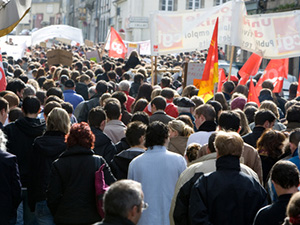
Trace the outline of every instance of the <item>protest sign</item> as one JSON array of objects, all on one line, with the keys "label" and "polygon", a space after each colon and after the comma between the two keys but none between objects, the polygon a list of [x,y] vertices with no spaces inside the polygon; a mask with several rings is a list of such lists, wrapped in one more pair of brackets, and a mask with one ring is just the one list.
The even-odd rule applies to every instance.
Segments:
[{"label": "protest sign", "polygon": [[89,51],[85,53],[87,58],[88,59],[95,62],[100,62],[100,58],[99,53],[96,49],[95,51]]},{"label": "protest sign", "polygon": [[86,39],[85,41],[85,45],[89,47],[94,47],[94,43],[91,41]]},{"label": "protest sign", "polygon": [[188,63],[187,76],[186,86],[187,85],[195,84],[194,83],[194,79],[198,79],[198,80],[202,79],[203,72],[204,70],[205,64],[201,63],[197,63],[192,62]]},{"label": "protest sign", "polygon": [[60,64],[68,66],[71,66],[72,64],[73,59],[72,56],[73,56],[72,52],[71,52],[64,50],[58,49],[54,49],[56,50],[48,51],[46,55],[47,55],[48,63],[50,65]]}]

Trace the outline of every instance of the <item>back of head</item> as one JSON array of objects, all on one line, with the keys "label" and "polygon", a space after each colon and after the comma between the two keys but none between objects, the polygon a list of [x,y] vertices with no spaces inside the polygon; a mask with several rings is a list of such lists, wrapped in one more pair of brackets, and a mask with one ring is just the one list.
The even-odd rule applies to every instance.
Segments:
[{"label": "back of head", "polygon": [[216,136],[215,141],[215,146],[219,157],[229,155],[236,156],[240,157],[242,153],[244,144],[243,140],[239,134],[235,132],[229,132],[219,131]]},{"label": "back of head", "polygon": [[211,153],[216,152],[216,150],[214,144],[217,133],[218,132],[215,132],[211,134],[208,140],[208,146],[207,146],[209,150]]},{"label": "back of head", "polygon": [[278,109],[276,105],[273,101],[267,100],[266,100],[262,102],[259,108],[260,109],[268,109],[274,113],[277,118],[279,118],[279,113]]},{"label": "back of head", "polygon": [[234,82],[230,81],[225,81],[227,82],[224,82],[222,87],[222,91],[228,94],[231,94],[234,90],[235,86]]},{"label": "back of head", "polygon": [[24,90],[23,97],[24,98],[29,97],[27,96],[32,96],[36,95],[36,91],[34,87],[32,85],[28,84],[26,84],[26,86]]},{"label": "back of head", "polygon": [[26,114],[37,114],[39,112],[40,108],[40,101],[36,98],[38,97],[33,96],[29,96],[25,98],[22,105],[22,108],[26,116]]},{"label": "back of head", "polygon": [[93,127],[99,128],[102,122],[106,120],[106,112],[99,106],[96,107],[91,109],[88,115],[88,121],[90,126]]},{"label": "back of head", "polygon": [[275,121],[276,117],[274,114],[274,113],[267,109],[262,109],[264,110],[259,110],[255,113],[254,120],[256,126],[263,126],[266,121],[270,122],[270,123]]},{"label": "back of head", "polygon": [[155,106],[157,110],[165,110],[166,106],[166,102],[165,98],[161,96],[159,96],[155,97],[151,102],[151,105],[154,105]]},{"label": "back of head", "polygon": [[197,159],[198,154],[201,148],[201,145],[197,143],[192,143],[188,145],[186,151],[186,155],[189,161],[190,162],[191,162],[196,159]]},{"label": "back of head", "polygon": [[264,154],[274,159],[277,159],[282,155],[283,151],[283,146],[286,139],[286,137],[282,132],[275,130],[269,129],[264,132],[257,141],[257,148],[259,153],[263,155]]},{"label": "back of head", "polygon": [[58,131],[63,133],[66,134],[69,132],[70,128],[70,119],[68,113],[64,109],[56,107],[57,108],[53,108],[47,117],[46,126],[47,131]]},{"label": "back of head", "polygon": [[293,105],[287,110],[286,117],[286,118],[289,123],[294,122],[300,122],[300,106],[298,105]]},{"label": "back of head", "polygon": [[7,85],[6,90],[12,91],[13,92],[17,94],[17,92],[21,92],[21,90],[25,88],[25,84],[22,80],[18,79],[14,79],[10,81],[9,81]]},{"label": "back of head", "polygon": [[221,128],[222,129],[226,131],[233,131],[237,132],[240,127],[240,120],[241,120],[240,116],[237,112],[233,111],[223,111],[220,115],[218,121],[218,123]]},{"label": "back of head", "polygon": [[295,98],[297,94],[298,82],[293,82],[290,84],[289,91],[289,99],[293,99]]},{"label": "back of head", "polygon": [[188,125],[183,122],[183,121],[175,119],[176,120],[173,120],[169,121],[168,125],[169,129],[174,130],[172,131],[177,131],[179,136],[183,136],[187,137],[191,135],[193,133],[194,133],[193,127],[192,129],[189,125]]},{"label": "back of head", "polygon": [[294,193],[290,200],[287,206],[286,213],[287,216],[289,217],[289,221],[294,225],[299,225],[300,223],[300,192]]},{"label": "back of head", "polygon": [[54,95],[58,97],[63,100],[64,99],[62,90],[60,88],[54,87],[52,87],[48,89],[46,93],[46,96],[49,97],[50,95]]},{"label": "back of head", "polygon": [[263,81],[262,86],[262,88],[265,88],[271,90],[269,91],[273,91],[274,87],[273,83],[270,79],[266,79],[268,80]]},{"label": "back of head", "polygon": [[24,115],[22,111],[19,107],[18,107],[11,109],[9,112],[9,114],[8,118],[9,122],[13,122],[20,118],[24,117]]},{"label": "back of head", "polygon": [[164,146],[166,140],[168,137],[168,127],[163,123],[159,121],[153,121],[148,127],[146,133],[146,138],[145,147],[150,148],[151,148],[156,145]]},{"label": "back of head", "polygon": [[111,185],[109,189],[105,192],[103,200],[104,206],[104,211],[106,215],[107,216],[116,217],[127,218],[130,211],[134,206],[139,206],[142,204],[143,198],[142,188],[140,183],[132,180],[119,180],[121,181],[117,181]]},{"label": "back of head", "polygon": [[130,86],[130,82],[126,80],[121,81],[118,85],[118,86],[120,90],[120,91],[124,91],[129,92]]},{"label": "back of head", "polygon": [[146,134],[147,126],[147,125],[139,121],[135,121],[128,124],[126,132],[126,139],[129,144],[131,147],[136,146],[142,144],[141,142],[140,144],[140,138]]},{"label": "back of head", "polygon": [[121,114],[121,106],[120,101],[114,98],[108,98],[107,100],[106,98],[104,105],[105,103],[104,109],[107,115],[107,118],[110,120],[118,120]]},{"label": "back of head", "polygon": [[170,85],[172,81],[170,77],[164,76],[163,78],[162,76],[161,83],[161,87],[170,87]]},{"label": "back of head", "polygon": [[163,90],[162,88],[161,95],[162,96],[166,98],[166,99],[170,99],[174,98],[174,91],[170,88],[164,88]]},{"label": "back of head", "polygon": [[300,128],[297,128],[293,130],[290,134],[289,138],[289,142],[294,144],[295,146],[299,146],[298,145],[300,141]]},{"label": "back of head", "polygon": [[89,125],[87,123],[83,122],[79,123],[77,123],[73,124],[70,130],[70,133],[67,135],[66,140],[67,144],[69,148],[77,145],[88,149],[93,149],[94,145],[95,137],[91,130]]},{"label": "back of head", "polygon": [[202,114],[205,117],[206,121],[214,121],[216,116],[216,112],[213,106],[209,104],[205,104],[198,106],[195,110],[195,116],[196,114],[199,118]]},{"label": "back of head", "polygon": [[96,85],[96,89],[97,93],[101,96],[102,94],[107,92],[108,90],[108,85],[106,81],[102,80],[98,81]]},{"label": "back of head", "polygon": [[47,117],[50,112],[55,108],[57,107],[58,108],[62,108],[61,104],[55,101],[51,101],[47,103],[44,108],[44,115]]},{"label": "back of head", "polygon": [[4,96],[5,97],[0,97],[0,111],[4,109],[5,111],[5,112],[9,109],[7,108],[13,107],[11,106],[17,107],[19,102],[18,100],[19,100],[17,96],[9,93]]},{"label": "back of head", "polygon": [[103,68],[105,71],[106,72],[110,71],[112,67],[111,63],[109,62],[105,62],[103,66]]},{"label": "back of head", "polygon": [[118,92],[114,92],[111,97],[114,98],[115,98],[119,100],[121,105],[124,105],[127,101],[127,97],[125,93],[121,91],[116,91]]},{"label": "back of head", "polygon": [[149,116],[146,112],[140,111],[135,112],[132,116],[131,121],[131,122],[138,121],[142,122],[148,126],[150,122]]},{"label": "back of head", "polygon": [[253,122],[254,122],[254,116],[256,111],[257,111],[259,110],[255,107],[253,106],[249,106],[245,108],[244,111],[245,114],[247,118],[249,124]]},{"label": "back of head", "polygon": [[280,160],[273,166],[270,172],[271,175],[270,176],[272,181],[281,186],[282,188],[287,189],[294,187],[297,188],[299,184],[299,172],[296,165],[293,163],[289,161],[284,160]]}]

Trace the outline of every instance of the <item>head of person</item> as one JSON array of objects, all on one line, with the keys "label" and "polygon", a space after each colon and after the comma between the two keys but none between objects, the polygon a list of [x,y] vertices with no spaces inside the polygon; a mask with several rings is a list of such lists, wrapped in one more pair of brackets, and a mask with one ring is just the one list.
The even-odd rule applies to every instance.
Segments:
[{"label": "head of person", "polygon": [[191,127],[183,122],[183,121],[175,119],[176,120],[169,121],[168,126],[169,130],[169,134],[170,138],[179,136],[183,136],[187,137],[191,135],[195,131]]},{"label": "head of person", "polygon": [[62,108],[61,104],[55,101],[51,101],[47,103],[44,108],[44,117],[46,121],[48,116],[48,114],[53,110],[51,109],[58,108]]},{"label": "head of person", "polygon": [[22,99],[23,99],[23,95],[25,87],[26,87],[24,82],[22,80],[18,79],[14,79],[10,81],[9,81],[7,85],[6,90],[12,91],[13,92],[18,95],[19,98]]},{"label": "head of person", "polygon": [[46,93],[47,98],[48,97],[52,95],[56,96],[63,100],[64,99],[62,90],[60,88],[54,87],[52,87],[48,89]]},{"label": "head of person", "polygon": [[288,217],[290,224],[295,225],[300,225],[300,192],[294,193],[290,200],[287,206],[286,213],[286,214]]},{"label": "head of person", "polygon": [[259,110],[255,107],[253,106],[249,106],[244,108],[244,112],[247,118],[248,124],[252,123],[253,121],[254,123],[254,117],[255,113]]},{"label": "head of person", "polygon": [[292,130],[289,136],[289,144],[291,152],[294,153],[294,152],[298,147],[298,145],[300,141],[300,128],[295,128],[297,129]]},{"label": "head of person", "polygon": [[238,132],[240,129],[240,116],[237,112],[233,111],[224,111],[220,114],[219,119],[219,124],[218,122],[219,127],[221,130],[230,131]]},{"label": "head of person", "polygon": [[99,106],[96,107],[91,109],[88,115],[88,122],[91,127],[94,127],[99,129],[103,131],[106,124],[106,118],[107,120],[106,112]]},{"label": "head of person", "polygon": [[218,118],[223,109],[221,103],[217,102],[219,101],[212,100],[210,100],[206,103],[212,105],[215,110],[216,114],[215,120],[218,122]]},{"label": "head of person", "polygon": [[217,154],[217,158],[224,156],[228,156],[228,155],[240,157],[242,153],[244,144],[244,142],[240,135],[236,132],[232,132],[218,131],[215,140],[215,147]]},{"label": "head of person", "polygon": [[149,115],[145,112],[141,111],[137,111],[139,112],[136,112],[132,115],[131,122],[138,121],[139,121],[147,125],[148,126],[150,122]]},{"label": "head of person", "polygon": [[138,121],[135,121],[128,124],[126,132],[126,139],[128,143],[131,147],[144,145],[145,141],[145,136],[147,128],[147,125],[142,122]]},{"label": "head of person", "polygon": [[295,122],[300,123],[300,106],[298,105],[292,105],[292,106],[288,108],[286,115],[286,120],[287,118],[288,123]]},{"label": "head of person", "polygon": [[103,96],[101,95],[105,93],[108,92],[108,83],[105,81],[103,80],[101,80],[97,82],[96,87],[96,91],[98,95]]},{"label": "head of person", "polygon": [[108,119],[111,120],[118,120],[120,119],[122,114],[121,113],[121,105],[119,100],[115,98],[109,98],[104,101],[104,109],[106,113]]},{"label": "head of person", "polygon": [[174,90],[173,90],[170,88],[164,88],[163,90],[162,88],[161,95],[162,96],[167,99],[170,100],[172,100],[174,97]]},{"label": "head of person", "polygon": [[10,92],[8,93],[3,96],[4,99],[8,101],[9,107],[9,109],[12,109],[19,106],[20,102],[20,100],[18,96],[13,92]]},{"label": "head of person", "polygon": [[133,106],[132,113],[137,113],[135,112],[143,111],[148,104],[148,102],[145,98],[141,98],[139,99],[135,102]]},{"label": "head of person", "polygon": [[240,122],[240,126],[241,128],[239,132],[241,136],[245,135],[251,132],[251,130],[249,126],[249,123],[247,119],[246,115],[243,111],[239,109],[235,109],[234,112],[238,113],[241,119]]},{"label": "head of person", "polygon": [[244,97],[237,97],[235,98],[234,98],[231,102],[230,106],[231,110],[237,109],[238,108],[242,110],[243,110],[245,105],[247,101],[248,100]]},{"label": "head of person", "polygon": [[70,119],[68,113],[64,109],[55,107],[57,108],[53,108],[51,111],[48,115],[46,123],[46,130],[49,131],[58,131],[64,134],[68,134],[68,133],[70,129]]},{"label": "head of person", "polygon": [[16,107],[14,108],[9,111],[8,118],[8,122],[13,122],[20,118],[24,117],[24,114],[22,110],[20,109],[22,108]]},{"label": "head of person", "polygon": [[22,109],[25,115],[26,116],[33,115],[37,115],[39,113],[40,107],[40,102],[36,96],[29,96],[25,98],[22,105]]},{"label": "head of person", "polygon": [[148,100],[146,101],[151,101],[151,94],[153,90],[153,89],[152,85],[147,83],[142,83],[144,84],[140,85],[136,99],[145,98]]},{"label": "head of person", "polygon": [[215,100],[219,102],[222,106],[223,110],[228,110],[228,105],[223,93],[221,92],[217,92],[214,97],[215,97]]},{"label": "head of person", "polygon": [[118,92],[114,92],[111,97],[114,98],[118,99],[120,102],[121,106],[125,106],[125,102],[126,103],[128,98],[127,97],[125,93],[121,91],[116,91]]},{"label": "head of person", "polygon": [[175,119],[183,121],[184,123],[194,129],[194,125],[190,116],[186,115],[181,115],[179,116]]},{"label": "head of person", "polygon": [[297,187],[299,186],[299,172],[296,165],[293,163],[289,161],[285,160],[281,160],[274,164],[270,172],[270,176],[273,183],[276,191],[279,192],[278,195],[285,194],[289,193],[287,192],[293,193],[297,191]]},{"label": "head of person", "polygon": [[276,118],[276,117],[273,112],[267,109],[261,109],[263,110],[258,110],[255,114],[254,118],[255,126],[261,126],[265,128],[272,128],[275,122]]},{"label": "head of person", "polygon": [[186,151],[186,156],[185,158],[189,161],[187,162],[191,162],[195,160],[196,159],[197,159],[199,151],[200,151],[201,147],[201,145],[197,143],[192,143],[188,145]]},{"label": "head of person", "polygon": [[162,78],[160,84],[161,87],[163,88],[170,87],[172,80],[170,77],[166,76],[165,76],[163,77]]},{"label": "head of person", "polygon": [[135,224],[137,224],[141,215],[142,211],[146,208],[146,204],[143,201],[143,193],[142,189],[141,184],[135,181],[131,180],[120,180],[113,183],[105,193],[103,199],[104,211],[106,216],[124,218],[128,219]]},{"label": "head of person", "polygon": [[197,105],[190,99],[186,97],[179,97],[174,99],[174,103],[177,107],[178,111],[179,114],[184,113],[191,113],[192,115],[195,106]]},{"label": "head of person", "polygon": [[197,129],[206,121],[214,121],[216,117],[216,112],[213,106],[209,104],[204,104],[197,107],[194,112],[195,116],[195,124]]},{"label": "head of person", "polygon": [[262,102],[259,108],[260,109],[268,109],[273,112],[277,119],[279,119],[280,115],[279,117],[279,112],[277,106],[274,102],[269,100],[266,100]]},{"label": "head of person", "polygon": [[79,146],[83,147],[87,149],[93,149],[94,147],[95,137],[91,130],[89,125],[87,123],[83,122],[79,123],[77,123],[73,124],[70,130],[69,134],[67,134],[66,139],[66,141],[68,148],[71,148],[75,146]]},{"label": "head of person", "polygon": [[8,115],[9,105],[8,101],[5,98],[1,97],[0,98],[0,121],[3,125],[4,124],[6,120]]},{"label": "head of person", "polygon": [[151,102],[151,107],[153,112],[160,110],[163,110],[161,111],[165,110],[167,102],[166,104],[166,102],[165,98],[161,96],[158,96],[154,98]]},{"label": "head of person", "polygon": [[121,81],[118,85],[120,91],[129,92],[130,88],[130,82],[126,80],[122,80],[124,81]]},{"label": "head of person", "polygon": [[235,85],[233,81],[227,81],[223,83],[222,88],[222,92],[229,94],[232,94],[233,90],[234,92],[235,86]]},{"label": "head of person", "polygon": [[290,84],[289,91],[289,98],[290,100],[296,98],[298,85],[298,82],[293,82]]},{"label": "head of person", "polygon": [[268,130],[266,130],[258,140],[257,143],[257,147],[259,154],[267,156],[272,158],[277,159],[283,154],[283,151],[284,143],[286,139],[286,137],[282,132],[270,129]]},{"label": "head of person", "polygon": [[150,148],[150,149],[154,147],[152,146],[158,145],[163,146],[166,142],[168,138],[168,126],[163,123],[159,121],[153,121],[148,127],[146,133],[146,138],[145,147]]}]

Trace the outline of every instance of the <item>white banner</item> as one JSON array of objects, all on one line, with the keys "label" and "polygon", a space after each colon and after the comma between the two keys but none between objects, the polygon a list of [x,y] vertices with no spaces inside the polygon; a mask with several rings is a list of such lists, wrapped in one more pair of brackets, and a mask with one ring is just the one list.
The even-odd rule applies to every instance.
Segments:
[{"label": "white banner", "polygon": [[170,12],[165,12],[159,11],[151,15],[151,24],[150,28],[151,38],[151,55],[162,55],[166,54],[207,49],[209,46],[216,18],[219,17],[219,26],[218,43],[221,45],[232,45],[257,54],[264,58],[277,59],[300,56],[300,11],[294,11],[279,13],[256,15],[247,16],[244,1],[234,0],[209,9],[202,9],[198,11]]},{"label": "white banner", "polygon": [[57,38],[64,38],[81,44],[82,46],[84,43],[82,34],[82,30],[78,28],[73,27],[66,25],[51,25],[38,30],[32,33],[31,38],[32,36],[32,45],[35,45],[50,39]]}]

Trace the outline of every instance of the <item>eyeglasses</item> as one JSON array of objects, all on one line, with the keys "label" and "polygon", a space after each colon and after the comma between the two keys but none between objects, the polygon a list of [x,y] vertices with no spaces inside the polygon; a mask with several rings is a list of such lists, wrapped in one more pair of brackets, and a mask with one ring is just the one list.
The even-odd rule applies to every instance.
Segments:
[{"label": "eyeglasses", "polygon": [[143,201],[142,204],[142,211],[146,210],[148,207],[149,206],[148,203],[147,203]]}]

